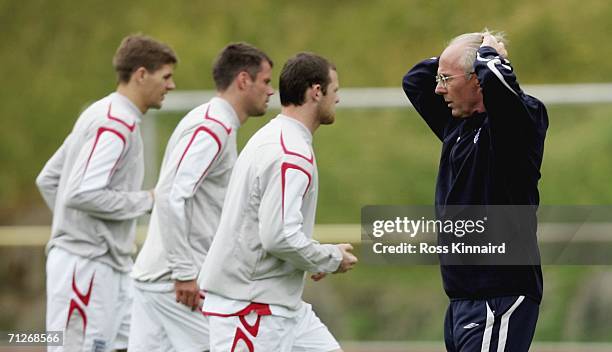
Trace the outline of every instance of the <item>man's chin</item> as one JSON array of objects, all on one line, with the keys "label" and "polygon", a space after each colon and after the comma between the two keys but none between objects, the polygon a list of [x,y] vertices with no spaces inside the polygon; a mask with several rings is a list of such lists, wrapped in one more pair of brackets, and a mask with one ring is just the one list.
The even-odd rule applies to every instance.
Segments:
[{"label": "man's chin", "polygon": [[161,109],[162,105],[162,102],[158,102],[156,103],[150,104],[148,108],[151,109]]},{"label": "man's chin", "polygon": [[453,118],[458,119],[462,119],[470,116],[468,116],[459,111],[452,110],[451,113],[453,117]]},{"label": "man's chin", "polygon": [[262,109],[254,110],[249,112],[248,115],[251,117],[258,117],[262,116],[266,114],[267,110],[268,109],[264,108]]},{"label": "man's chin", "polygon": [[335,116],[331,116],[320,120],[320,124],[323,125],[330,125],[334,123],[335,121]]}]

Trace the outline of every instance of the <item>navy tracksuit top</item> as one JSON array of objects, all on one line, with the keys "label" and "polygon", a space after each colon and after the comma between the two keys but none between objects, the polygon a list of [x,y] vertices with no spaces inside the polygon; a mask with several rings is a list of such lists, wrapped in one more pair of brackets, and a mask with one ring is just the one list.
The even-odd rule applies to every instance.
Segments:
[{"label": "navy tracksuit top", "polygon": [[[499,56],[493,48],[485,46],[479,49],[474,64],[474,71],[480,83],[486,112],[476,114],[467,118],[453,118],[450,110],[442,97],[434,93],[436,85],[435,78],[438,67],[438,58],[426,59],[415,66],[403,77],[403,88],[409,100],[442,143],[442,149],[436,188],[435,204],[438,214],[446,205],[532,205],[535,209],[539,203],[538,183],[543,154],[548,118],[545,106],[539,100],[524,93],[520,88],[509,61]],[[542,274],[540,265],[501,266],[457,266],[441,265],[444,288],[450,299],[482,299],[504,296],[526,295],[540,303],[542,296]],[[535,226],[531,235],[535,239]]]}]

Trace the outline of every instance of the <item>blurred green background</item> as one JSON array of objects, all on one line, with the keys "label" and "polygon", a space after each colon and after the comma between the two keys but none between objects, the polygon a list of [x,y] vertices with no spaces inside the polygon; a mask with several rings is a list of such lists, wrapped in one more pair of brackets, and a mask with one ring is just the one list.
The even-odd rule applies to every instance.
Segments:
[{"label": "blurred green background", "polygon": [[[134,1],[0,0],[0,66],[2,81],[0,115],[4,128],[0,129],[0,225],[50,224],[50,215],[34,186],[35,176],[69,132],[79,112],[89,103],[113,91],[116,83],[110,60],[122,36],[139,31],[171,44],[181,59],[175,76],[178,90],[212,89],[211,64],[218,51],[230,41],[247,41],[266,51],[275,62],[274,83],[285,60],[299,50],[314,51],[331,59],[338,67],[341,87],[400,87],[401,77],[416,61],[439,54],[447,41],[457,34],[489,28],[507,31],[509,55],[521,84],[612,82],[612,46],[610,42],[612,6],[608,1],[549,0],[531,1],[404,1],[316,0],[172,1]],[[321,180],[317,221],[321,223],[358,223],[361,206],[368,204],[432,204],[440,145],[414,111],[407,109],[338,110],[337,123],[316,132],[315,145]],[[440,340],[445,301],[437,267],[377,267],[364,264],[348,275],[329,278],[318,284],[308,284],[306,296],[340,339],[389,339]],[[542,204],[611,204],[612,104],[549,106],[550,124],[540,186]],[[612,281],[609,267],[545,267],[546,290],[536,340],[612,341]],[[41,248],[0,248],[0,330],[44,326],[44,257]],[[158,114],[159,154],[180,115]],[[255,130],[276,114],[271,110],[265,117],[251,120],[240,130],[240,147]]]}]

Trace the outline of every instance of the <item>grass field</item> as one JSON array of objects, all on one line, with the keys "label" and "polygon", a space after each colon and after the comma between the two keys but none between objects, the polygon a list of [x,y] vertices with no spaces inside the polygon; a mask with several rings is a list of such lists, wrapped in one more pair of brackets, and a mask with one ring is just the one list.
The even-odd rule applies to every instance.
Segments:
[{"label": "grass field", "polygon": [[[362,261],[355,270],[345,275],[333,275],[317,283],[307,280],[304,298],[312,304],[320,317],[340,340],[373,341],[440,341],[442,337],[442,322],[448,301],[442,290],[439,269],[435,266],[377,265]],[[544,266],[545,288],[538,326],[535,337],[536,341],[555,341],[612,342],[612,268],[603,266]],[[43,246],[0,247],[0,275],[0,281],[12,284],[0,286],[0,331],[25,330],[44,330],[45,291],[44,270],[45,260]],[[361,253],[358,246],[355,253]]]}]

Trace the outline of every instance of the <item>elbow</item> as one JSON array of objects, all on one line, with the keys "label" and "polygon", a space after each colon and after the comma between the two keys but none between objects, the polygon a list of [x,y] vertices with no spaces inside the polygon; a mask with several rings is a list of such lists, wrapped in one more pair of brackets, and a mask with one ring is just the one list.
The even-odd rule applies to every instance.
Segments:
[{"label": "elbow", "polygon": [[[405,95],[412,104],[417,98],[423,89],[419,87],[417,83],[414,82],[412,77],[408,73],[404,78],[402,84],[402,88]],[[433,93],[433,88],[432,91]]]},{"label": "elbow", "polygon": [[410,73],[408,73],[403,77],[402,82],[402,88],[405,94],[408,94],[411,90],[411,80]]},{"label": "elbow", "polygon": [[42,189],[44,186],[44,178],[42,174],[39,174],[36,179],[35,182],[36,185],[38,189]]},{"label": "elbow", "polygon": [[47,177],[45,177],[44,173],[42,173],[38,175],[35,181],[35,183],[38,189],[42,192],[47,189],[48,189],[50,184]]}]

